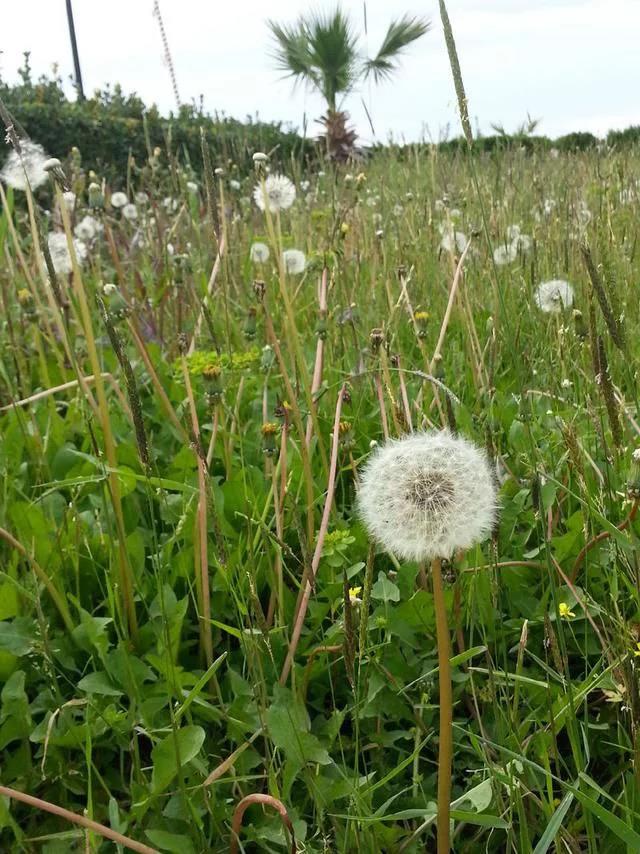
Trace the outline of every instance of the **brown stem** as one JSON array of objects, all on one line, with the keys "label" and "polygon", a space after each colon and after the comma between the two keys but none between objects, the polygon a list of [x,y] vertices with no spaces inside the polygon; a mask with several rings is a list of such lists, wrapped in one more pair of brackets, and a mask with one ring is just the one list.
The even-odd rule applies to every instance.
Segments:
[{"label": "brown stem", "polygon": [[0,786],[0,795],[4,796],[58,816],[68,821],[86,828],[131,850],[144,854],[160,854],[157,850],[129,838],[99,823],[49,802],[4,786]]},{"label": "brown stem", "polygon": [[255,793],[247,796],[240,801],[236,807],[232,818],[231,841],[229,850],[231,854],[236,854],[239,850],[239,835],[241,828],[244,814],[247,808],[253,804],[258,803],[273,807],[279,814],[285,827],[289,833],[291,838],[291,854],[296,854],[297,848],[294,829],[284,804],[279,800],[271,795]]},{"label": "brown stem", "polygon": [[[587,542],[578,555],[569,576],[572,582],[575,581],[578,571],[587,553],[600,542],[612,536],[609,531],[603,531]],[[627,516],[617,527],[617,531],[624,531],[631,523],[635,518],[638,512],[639,506],[639,499],[634,499],[632,506]]]},{"label": "brown stem", "polygon": [[307,609],[321,557],[325,537],[327,532],[334,495],[338,460],[339,436],[339,428],[345,385],[343,385],[338,396],[335,413],[329,475],[324,510],[313,556],[310,571],[304,583],[304,590],[296,618],[289,647],[280,679],[280,684],[285,685],[292,666],[296,650],[302,630]]}]

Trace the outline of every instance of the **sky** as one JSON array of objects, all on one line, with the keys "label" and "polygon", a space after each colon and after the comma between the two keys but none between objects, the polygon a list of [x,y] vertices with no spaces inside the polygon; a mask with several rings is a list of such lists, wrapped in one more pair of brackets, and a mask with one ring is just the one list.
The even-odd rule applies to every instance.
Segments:
[{"label": "sky", "polygon": [[[513,131],[530,116],[541,121],[537,131],[553,137],[579,129],[603,135],[607,130],[640,123],[640,47],[640,0],[447,0],[474,127],[490,134],[492,122]],[[257,114],[262,120],[281,120],[314,135],[320,131],[315,121],[323,112],[322,99],[274,71],[267,18],[290,23],[306,10],[334,8],[331,0],[159,0],[182,102],[203,100],[206,109],[238,118]],[[458,135],[460,128],[437,0],[366,0],[368,31],[361,48],[372,56],[381,42],[391,17],[406,12],[431,19],[431,31],[408,50],[393,81],[349,95],[344,105],[363,141],[409,141]],[[152,0],[72,0],[85,92],[117,82],[168,112],[175,104]],[[65,80],[73,71],[64,0],[5,0],[5,10],[0,19],[0,75],[7,81],[16,80],[23,51],[30,51],[34,76],[50,71],[55,64]],[[363,29],[363,1],[342,0],[358,30]]]}]

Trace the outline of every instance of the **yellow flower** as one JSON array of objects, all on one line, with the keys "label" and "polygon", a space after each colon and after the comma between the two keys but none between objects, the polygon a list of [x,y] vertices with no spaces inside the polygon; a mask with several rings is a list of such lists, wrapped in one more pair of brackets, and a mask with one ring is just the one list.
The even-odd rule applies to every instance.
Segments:
[{"label": "yellow flower", "polygon": [[575,617],[575,614],[566,603],[563,602],[559,604],[559,613],[560,617],[566,619],[570,619]]},{"label": "yellow flower", "polygon": [[362,586],[357,586],[349,589],[349,600],[351,604],[356,604],[360,603],[359,595],[362,590]]},{"label": "yellow flower", "polygon": [[634,656],[639,657],[640,657],[640,643],[639,641],[636,645],[636,649],[632,652],[634,652]]}]

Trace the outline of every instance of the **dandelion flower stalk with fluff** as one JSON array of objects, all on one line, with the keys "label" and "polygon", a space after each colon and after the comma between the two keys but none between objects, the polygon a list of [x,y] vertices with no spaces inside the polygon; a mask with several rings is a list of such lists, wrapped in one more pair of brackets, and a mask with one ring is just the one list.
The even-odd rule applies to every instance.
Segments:
[{"label": "dandelion flower stalk with fluff", "polygon": [[452,747],[452,690],[450,664],[451,646],[442,575],[442,559],[447,559],[483,540],[493,528],[497,509],[495,482],[486,455],[471,442],[443,431],[430,433],[418,432],[398,440],[391,440],[378,447],[363,469],[358,497],[359,512],[372,538],[399,558],[431,563],[439,669],[439,727],[437,849],[439,854],[449,853]]}]

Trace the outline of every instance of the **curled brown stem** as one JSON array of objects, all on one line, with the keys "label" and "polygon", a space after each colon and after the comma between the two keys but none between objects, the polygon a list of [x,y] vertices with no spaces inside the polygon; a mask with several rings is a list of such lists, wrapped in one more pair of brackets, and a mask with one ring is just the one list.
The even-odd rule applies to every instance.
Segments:
[{"label": "curled brown stem", "polygon": [[[599,543],[611,536],[610,531],[603,531],[587,542],[578,555],[569,576],[573,583],[587,553]],[[632,506],[627,516],[617,527],[617,531],[624,531],[633,521],[638,513],[639,505],[639,499],[634,499]]]},{"label": "curled brown stem", "polygon": [[239,835],[241,828],[244,814],[247,808],[253,804],[263,804],[274,808],[280,816],[283,824],[290,836],[291,840],[291,854],[296,854],[297,848],[294,829],[291,820],[283,803],[275,797],[265,794],[254,793],[243,798],[237,805],[232,818],[232,834],[230,848],[230,854],[236,854],[239,850]]}]

